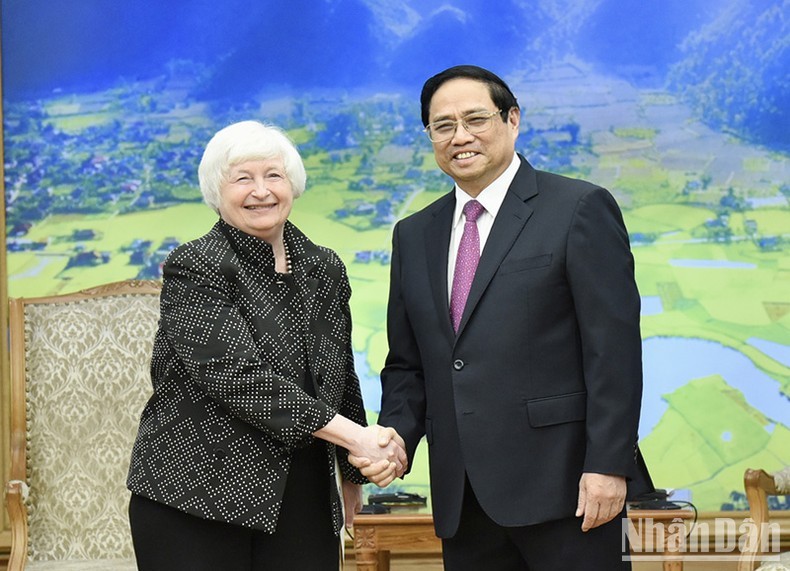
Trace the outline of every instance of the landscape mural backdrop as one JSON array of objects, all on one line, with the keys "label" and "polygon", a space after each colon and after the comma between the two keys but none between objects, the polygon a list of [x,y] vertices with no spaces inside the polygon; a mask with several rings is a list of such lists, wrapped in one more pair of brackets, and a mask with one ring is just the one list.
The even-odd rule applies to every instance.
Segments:
[{"label": "landscape mural backdrop", "polygon": [[[790,169],[789,0],[330,0],[208,1],[5,0],[2,4],[3,119],[8,285],[10,296],[54,295],[126,278],[158,278],[163,258],[177,245],[205,233],[217,216],[202,203],[195,173],[204,145],[216,130],[235,120],[257,119],[283,126],[297,143],[308,169],[308,191],[295,203],[292,219],[317,242],[334,248],[347,264],[353,285],[354,347],[367,410],[374,421],[380,398],[378,376],[386,351],[385,316],[391,229],[396,220],[427,205],[452,187],[438,170],[419,120],[418,93],[425,78],[453,64],[473,63],[493,69],[511,84],[523,109],[518,148],[536,167],[594,181],[610,189],[622,208],[631,239],[642,298],[645,385],[640,432],[642,447],[657,486],[690,490],[692,501],[702,510],[743,509],[742,477],[745,466],[772,470],[790,463]],[[421,446],[413,473],[392,487],[429,494],[425,445]]]}]

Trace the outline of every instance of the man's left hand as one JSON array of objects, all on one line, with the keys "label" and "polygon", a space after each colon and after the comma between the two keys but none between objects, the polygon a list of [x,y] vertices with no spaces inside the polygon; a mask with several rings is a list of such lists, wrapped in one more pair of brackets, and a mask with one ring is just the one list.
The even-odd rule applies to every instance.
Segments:
[{"label": "man's left hand", "polygon": [[581,529],[585,532],[610,521],[622,512],[626,494],[626,481],[624,477],[595,473],[583,473],[579,483],[579,493],[576,513],[577,517],[584,516]]}]

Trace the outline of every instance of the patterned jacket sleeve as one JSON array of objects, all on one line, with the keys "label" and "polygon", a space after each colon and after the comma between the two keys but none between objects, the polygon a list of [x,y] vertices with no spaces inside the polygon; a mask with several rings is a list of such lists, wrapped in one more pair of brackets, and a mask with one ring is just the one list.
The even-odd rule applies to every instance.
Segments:
[{"label": "patterned jacket sleeve", "polygon": [[275,372],[256,346],[249,327],[232,299],[229,286],[221,271],[220,264],[206,258],[201,252],[187,246],[174,251],[164,265],[160,324],[191,379],[231,414],[287,445],[294,446],[309,439],[313,432],[327,424],[335,414],[326,404],[310,396],[295,383]]}]

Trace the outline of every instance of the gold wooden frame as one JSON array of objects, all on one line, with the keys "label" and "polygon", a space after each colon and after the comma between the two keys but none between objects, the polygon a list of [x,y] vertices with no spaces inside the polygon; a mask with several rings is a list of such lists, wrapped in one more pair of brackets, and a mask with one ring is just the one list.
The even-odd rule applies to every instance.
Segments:
[{"label": "gold wooden frame", "polygon": [[9,571],[24,569],[27,552],[27,511],[24,504],[26,492],[27,457],[26,414],[26,368],[25,309],[27,305],[59,304],[110,296],[150,294],[158,295],[161,290],[161,282],[154,280],[125,280],[82,290],[78,292],[48,296],[10,299],[8,305],[9,309],[10,369],[10,383],[4,384],[4,393],[8,387],[10,399],[5,401],[10,404],[10,460],[8,484],[5,489],[5,501],[9,516],[10,529],[7,533],[9,540],[10,554],[8,567]]},{"label": "gold wooden frame", "polygon": [[[9,346],[7,325],[8,321],[8,279],[6,251],[6,223],[5,200],[4,171],[4,132],[2,124],[2,105],[0,100],[0,188],[3,198],[0,202],[0,373],[0,439],[3,444],[0,450],[0,471],[4,482],[9,480],[10,450],[8,445],[10,430],[10,385],[8,381],[8,356]],[[10,549],[11,541],[10,521],[6,510],[1,510],[0,517],[0,561]],[[2,50],[0,46],[0,93],[2,93]],[[0,26],[0,40],[2,37],[2,30]]]}]

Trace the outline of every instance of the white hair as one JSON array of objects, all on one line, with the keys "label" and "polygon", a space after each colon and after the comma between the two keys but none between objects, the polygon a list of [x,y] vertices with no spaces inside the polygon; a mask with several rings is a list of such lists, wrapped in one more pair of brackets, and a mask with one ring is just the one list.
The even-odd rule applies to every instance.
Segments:
[{"label": "white hair", "polygon": [[220,189],[227,180],[232,166],[251,160],[264,160],[278,157],[282,159],[286,175],[291,185],[294,198],[298,198],[305,191],[306,181],[306,171],[300,155],[293,142],[284,131],[275,126],[249,120],[232,124],[218,131],[207,144],[198,168],[199,185],[205,203],[217,212],[220,204]]}]

